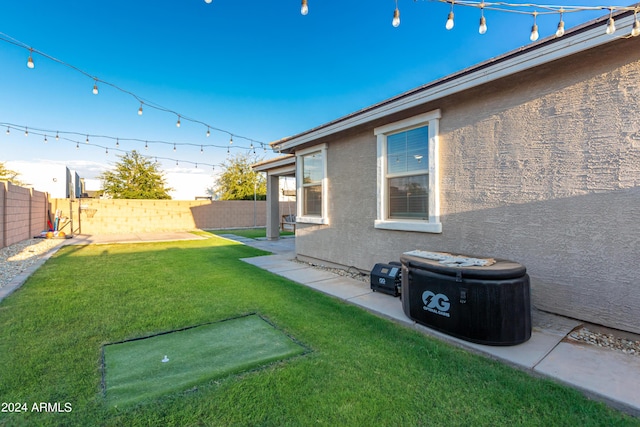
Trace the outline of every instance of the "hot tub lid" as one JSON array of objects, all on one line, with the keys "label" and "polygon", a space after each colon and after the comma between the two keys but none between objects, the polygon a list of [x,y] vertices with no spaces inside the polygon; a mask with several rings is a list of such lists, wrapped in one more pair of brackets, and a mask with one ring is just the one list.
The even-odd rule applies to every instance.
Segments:
[{"label": "hot tub lid", "polygon": [[516,262],[504,259],[480,257],[458,254],[454,254],[442,252],[434,252],[419,250],[405,252],[401,257],[401,262],[411,268],[416,268],[440,274],[451,276],[460,276],[470,279],[497,280],[505,280],[518,278],[526,275],[526,268],[522,265]]}]

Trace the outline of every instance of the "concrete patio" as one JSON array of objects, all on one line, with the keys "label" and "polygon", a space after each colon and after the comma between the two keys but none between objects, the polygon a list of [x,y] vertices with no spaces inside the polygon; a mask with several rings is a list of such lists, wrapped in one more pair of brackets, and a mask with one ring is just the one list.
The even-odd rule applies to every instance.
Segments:
[{"label": "concrete patio", "polygon": [[247,239],[229,235],[224,237],[272,252],[273,255],[242,259],[246,262],[296,282],[363,308],[373,313],[457,346],[508,364],[536,375],[553,379],[579,390],[591,398],[602,401],[615,408],[638,417],[640,417],[640,356],[626,354],[569,339],[569,333],[583,322],[532,309],[532,336],[526,343],[513,346],[490,346],[477,344],[455,338],[418,324],[404,314],[400,299],[381,293],[372,291],[367,283],[318,269],[303,263],[295,262],[295,239],[283,239],[272,241]]}]

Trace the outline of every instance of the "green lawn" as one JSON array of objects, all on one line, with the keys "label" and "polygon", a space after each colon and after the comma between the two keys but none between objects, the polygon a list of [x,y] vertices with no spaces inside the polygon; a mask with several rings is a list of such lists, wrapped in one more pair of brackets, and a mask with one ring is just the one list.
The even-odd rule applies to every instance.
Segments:
[{"label": "green lawn", "polygon": [[[538,378],[443,343],[352,306],[239,261],[239,258],[264,254],[256,249],[214,237],[208,240],[76,247],[64,247],[34,274],[23,287],[0,304],[0,402],[25,402],[28,413],[0,413],[0,425],[155,426],[374,426],[475,425],[595,426],[640,425],[640,420],[628,417],[587,399],[574,390]],[[255,312],[311,350],[308,354],[272,364],[264,368],[204,383],[189,390],[147,400],[129,408],[110,408],[102,394],[101,355],[104,344],[229,318]],[[43,402],[67,412],[53,413],[32,412],[33,404]]]},{"label": "green lawn", "polygon": [[[218,235],[225,234],[234,234],[239,236],[253,239],[266,237],[266,228],[246,228],[242,229],[232,229],[212,230],[208,230],[208,232]],[[293,232],[285,231],[281,231],[279,236],[290,236],[295,234]]]}]

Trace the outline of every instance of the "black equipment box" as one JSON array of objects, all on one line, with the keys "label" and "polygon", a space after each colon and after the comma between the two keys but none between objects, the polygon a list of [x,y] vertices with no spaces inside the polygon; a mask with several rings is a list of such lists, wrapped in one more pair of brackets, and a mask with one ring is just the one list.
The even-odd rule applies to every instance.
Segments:
[{"label": "black equipment box", "polygon": [[383,264],[385,263],[379,263],[375,265],[370,274],[370,278],[371,288],[373,291],[377,291],[397,297],[401,294],[401,270],[402,272],[401,264],[397,263]]},{"label": "black equipment box", "polygon": [[418,323],[464,340],[486,345],[504,346],[519,344],[528,340],[531,335],[530,288],[529,277],[524,266],[512,261],[497,259],[490,259],[493,263],[489,265],[470,265],[466,260],[480,260],[462,255],[445,254],[454,262],[438,259],[437,251],[425,254],[434,254],[430,260],[418,251],[402,254],[402,303],[405,314]]}]

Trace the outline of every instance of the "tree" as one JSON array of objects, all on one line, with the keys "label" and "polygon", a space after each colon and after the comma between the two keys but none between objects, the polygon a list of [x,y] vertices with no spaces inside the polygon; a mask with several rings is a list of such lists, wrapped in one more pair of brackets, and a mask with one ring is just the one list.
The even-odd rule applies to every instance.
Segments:
[{"label": "tree", "polygon": [[257,200],[266,200],[266,181],[263,175],[254,171],[250,165],[259,161],[256,156],[252,156],[248,154],[239,154],[230,159],[222,165],[223,171],[216,182],[217,186],[216,191],[220,196],[221,200],[254,200],[254,187]]},{"label": "tree", "polygon": [[11,170],[6,167],[4,162],[0,162],[0,181],[6,181],[10,182],[15,185],[21,186],[25,186],[26,184],[18,179],[17,177],[20,175],[19,172]]},{"label": "tree", "polygon": [[153,162],[134,150],[122,156],[118,156],[122,160],[115,165],[115,170],[105,172],[98,177],[102,182],[103,195],[104,194],[117,199],[172,199],[168,193],[172,189],[166,187],[166,183],[162,171],[159,170],[157,163]]}]

